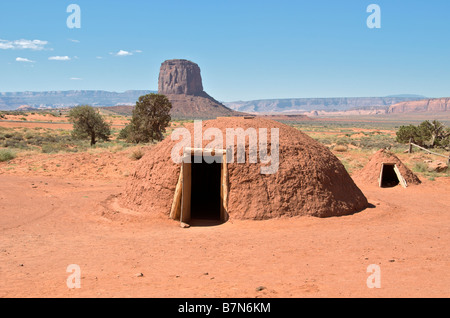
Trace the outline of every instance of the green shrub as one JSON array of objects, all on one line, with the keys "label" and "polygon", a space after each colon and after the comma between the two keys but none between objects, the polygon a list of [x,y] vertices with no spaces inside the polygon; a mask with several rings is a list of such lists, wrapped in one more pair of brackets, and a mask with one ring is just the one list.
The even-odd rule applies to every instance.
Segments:
[{"label": "green shrub", "polygon": [[422,172],[422,173],[427,171],[428,167],[428,165],[427,164],[422,162],[418,162],[418,164],[417,162],[413,168],[414,171],[417,172]]},{"label": "green shrub", "polygon": [[117,139],[122,140],[127,140],[130,134],[131,128],[131,127],[132,126],[128,125],[120,131],[118,136]]},{"label": "green shrub", "polygon": [[70,147],[68,144],[60,143],[48,143],[42,145],[41,148],[42,153],[57,153],[63,151],[74,152]]},{"label": "green shrub", "polygon": [[0,151],[0,162],[10,161],[16,157],[15,153],[9,150],[3,150],[5,149],[1,150]]}]

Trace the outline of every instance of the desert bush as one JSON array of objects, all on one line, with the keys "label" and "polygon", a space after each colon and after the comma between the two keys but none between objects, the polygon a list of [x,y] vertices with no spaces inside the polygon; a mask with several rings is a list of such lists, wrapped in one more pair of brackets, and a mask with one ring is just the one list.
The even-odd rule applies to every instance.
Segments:
[{"label": "desert bush", "polygon": [[136,150],[135,150],[131,153],[130,158],[134,160],[140,160],[144,155],[144,151],[142,149],[138,149]]},{"label": "desert bush", "polygon": [[128,125],[120,131],[118,135],[117,139],[122,140],[127,140],[130,134],[131,130],[131,126],[129,125]]},{"label": "desert bush", "polygon": [[436,120],[431,121],[431,122],[427,120],[423,122],[418,126],[411,125],[407,126],[401,126],[397,132],[397,137],[396,141],[400,143],[409,143],[410,139],[414,143],[423,146],[432,148],[437,147],[446,148],[450,143],[450,128],[446,128],[442,123]]},{"label": "desert bush", "polygon": [[428,166],[427,164],[422,162],[419,162],[414,165],[413,170],[416,172],[427,172]]},{"label": "desert bush", "polygon": [[346,152],[348,149],[348,147],[344,145],[336,145],[333,149],[334,151],[341,152]]},{"label": "desert bush", "polygon": [[42,153],[57,153],[61,151],[65,150],[69,147],[67,145],[58,143],[50,143],[42,145],[41,149]]},{"label": "desert bush", "polygon": [[24,137],[25,139],[29,140],[35,138],[35,134],[34,134],[31,132],[27,132]]},{"label": "desert bush", "polygon": [[2,149],[1,151],[0,149],[0,162],[10,161],[16,157],[15,153],[9,150]]}]

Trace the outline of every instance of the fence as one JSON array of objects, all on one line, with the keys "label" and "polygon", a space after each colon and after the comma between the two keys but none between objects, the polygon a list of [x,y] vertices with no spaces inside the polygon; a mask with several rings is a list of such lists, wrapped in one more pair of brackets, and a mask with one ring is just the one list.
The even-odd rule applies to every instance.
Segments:
[{"label": "fence", "polygon": [[449,164],[450,166],[450,156],[448,156],[441,154],[433,152],[425,148],[415,144],[410,141],[409,146],[408,154],[413,152],[412,147],[414,146],[423,150],[434,155],[446,158],[447,160],[447,164]]}]

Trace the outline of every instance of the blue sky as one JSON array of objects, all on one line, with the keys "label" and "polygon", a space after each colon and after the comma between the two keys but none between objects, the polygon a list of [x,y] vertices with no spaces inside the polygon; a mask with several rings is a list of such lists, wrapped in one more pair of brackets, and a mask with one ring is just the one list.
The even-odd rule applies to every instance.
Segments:
[{"label": "blue sky", "polygon": [[[164,60],[176,58],[188,59],[200,65],[205,91],[220,101],[231,101],[273,98],[383,96],[395,94],[419,94],[431,97],[450,96],[450,0],[416,1],[391,0],[301,1],[228,0],[224,1],[171,0],[157,1],[131,0],[72,0],[0,1],[0,92],[92,89],[118,91],[134,89],[157,89],[159,68]],[[69,29],[66,24],[68,5],[74,3],[81,7],[81,29]],[[373,3],[381,7],[381,29],[367,28],[367,6]]]}]

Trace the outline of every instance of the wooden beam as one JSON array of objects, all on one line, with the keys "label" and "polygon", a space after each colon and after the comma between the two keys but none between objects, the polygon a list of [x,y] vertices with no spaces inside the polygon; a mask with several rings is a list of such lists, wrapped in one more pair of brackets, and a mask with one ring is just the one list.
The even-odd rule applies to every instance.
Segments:
[{"label": "wooden beam", "polygon": [[226,150],[223,156],[222,161],[222,165],[221,186],[221,202],[222,200],[221,209],[221,220],[225,223],[228,219],[228,195],[229,191],[228,184],[229,183],[228,176],[228,172],[227,157]]},{"label": "wooden beam", "polygon": [[413,143],[410,144],[421,149],[430,153],[434,155],[440,156],[448,159],[449,160],[450,160],[450,156],[443,155],[438,153],[433,152],[425,148],[420,146]]},{"label": "wooden beam", "polygon": [[183,170],[182,193],[182,205],[181,212],[180,221],[184,223],[189,223],[191,219],[191,187],[192,179],[191,181],[192,171],[192,167],[191,163],[187,163],[183,162]]},{"label": "wooden beam", "polygon": [[174,196],[171,209],[170,216],[171,219],[178,220],[180,219],[181,209],[182,186],[183,169],[183,165],[181,165],[180,173],[176,187]]},{"label": "wooden beam", "polygon": [[403,188],[407,188],[407,183],[405,179],[403,177],[400,171],[397,166],[398,165],[394,165],[394,172],[395,172],[400,183]]},{"label": "wooden beam", "polygon": [[184,150],[184,154],[187,155],[195,155],[193,154],[201,155],[205,152],[208,152],[212,155],[210,156],[221,155],[226,154],[226,150],[222,149],[201,148],[195,148],[185,147]]}]

